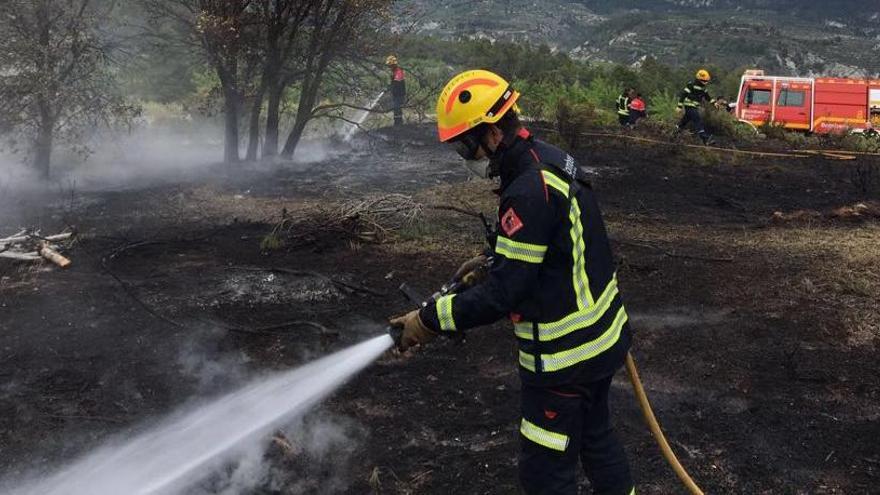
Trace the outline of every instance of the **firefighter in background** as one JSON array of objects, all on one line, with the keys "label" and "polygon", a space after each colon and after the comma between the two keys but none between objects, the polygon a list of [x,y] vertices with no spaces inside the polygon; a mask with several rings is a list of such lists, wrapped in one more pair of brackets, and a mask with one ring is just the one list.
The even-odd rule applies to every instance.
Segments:
[{"label": "firefighter in background", "polygon": [[403,70],[398,64],[397,56],[391,55],[386,58],[386,64],[391,70],[391,80],[389,88],[392,100],[392,104],[394,119],[394,125],[398,126],[403,124],[403,115],[402,111],[406,98],[405,74]]},{"label": "firefighter in background", "polygon": [[686,129],[688,124],[692,124],[695,131],[705,145],[711,144],[712,137],[705,129],[701,112],[701,107],[706,103],[715,103],[706,88],[711,81],[711,75],[706,69],[699,69],[696,74],[694,81],[688,83],[679,95],[678,109],[685,111],[678,125],[680,131]]},{"label": "firefighter in background", "polygon": [[632,125],[630,110],[630,104],[632,99],[636,97],[636,92],[634,88],[627,88],[617,99],[617,112],[620,125],[626,127]]},{"label": "firefighter in background", "polygon": [[646,118],[647,116],[646,108],[646,104],[640,93],[635,95],[635,96],[629,104],[630,125],[635,126],[639,119]]},{"label": "firefighter in background", "polygon": [[[576,495],[579,463],[583,468],[596,495],[631,495],[635,493],[627,457],[611,426],[608,400],[612,377],[622,366],[632,338],[618,284],[609,241],[595,195],[579,166],[569,154],[535,138],[520,123],[515,104],[520,95],[500,76],[485,70],[470,70],[457,75],[445,87],[437,102],[439,141],[453,144],[470,169],[485,177],[500,177],[499,223],[492,253],[493,263],[483,280],[460,293],[444,296],[422,308],[391,320],[391,324],[402,329],[401,349],[428,342],[440,334],[450,335],[510,317],[519,347],[519,368],[521,380],[520,481],[527,494]],[[465,263],[456,275],[462,280],[487,261],[485,253]]]}]

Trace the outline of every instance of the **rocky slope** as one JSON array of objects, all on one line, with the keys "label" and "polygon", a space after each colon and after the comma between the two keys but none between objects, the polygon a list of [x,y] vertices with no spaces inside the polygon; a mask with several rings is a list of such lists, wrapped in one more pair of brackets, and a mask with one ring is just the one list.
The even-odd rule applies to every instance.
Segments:
[{"label": "rocky slope", "polygon": [[562,0],[487,0],[477,1],[455,0],[438,5],[428,0],[403,0],[399,4],[404,19],[420,33],[450,39],[487,39],[544,43],[581,59],[636,64],[650,56],[672,65],[706,64],[729,67],[761,67],[775,73],[805,75],[880,76],[880,4],[855,0],[815,1],[777,0],[583,0],[578,2]]}]

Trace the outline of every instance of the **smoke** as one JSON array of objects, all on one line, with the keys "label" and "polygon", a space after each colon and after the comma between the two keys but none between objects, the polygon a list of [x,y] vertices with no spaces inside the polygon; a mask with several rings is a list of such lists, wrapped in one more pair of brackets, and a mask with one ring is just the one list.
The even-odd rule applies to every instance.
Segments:
[{"label": "smoke", "polygon": [[[167,494],[192,493],[191,486],[225,487],[267,482],[267,471],[254,457],[258,451],[254,446],[280,427],[302,417],[313,406],[377,358],[393,344],[390,337],[382,335],[322,358],[296,369],[255,380],[227,394],[198,406],[187,408],[156,426],[129,437],[108,442],[55,472],[33,476],[29,482],[13,481],[0,482],[0,492],[18,495],[101,495],[162,493]],[[306,427],[293,445],[302,445],[302,451],[313,455],[317,459],[346,458],[344,446],[353,428],[318,422],[319,427]],[[305,474],[315,467],[312,462],[302,461]],[[337,487],[336,477],[332,476],[321,482]],[[210,475],[208,484],[199,481]],[[296,457],[294,451],[293,463],[305,457]]]},{"label": "smoke", "polygon": [[[40,179],[39,174],[28,164],[26,154],[0,149],[0,201],[11,193],[55,192],[64,188],[75,188],[79,191],[117,190],[169,182],[174,183],[210,180],[223,176],[289,168],[296,170],[316,162],[324,161],[344,153],[346,149],[321,138],[306,139],[298,146],[292,161],[282,160],[240,164],[230,168],[223,165],[223,130],[215,121],[183,115],[172,118],[149,117],[138,123],[129,130],[104,130],[94,133],[83,146],[89,153],[80,153],[59,143],[53,153],[51,177],[48,183]],[[244,158],[244,142],[240,154]]]},{"label": "smoke", "polygon": [[214,395],[244,383],[248,376],[248,367],[252,361],[251,357],[240,349],[233,353],[223,352],[220,348],[220,338],[225,332],[220,329],[215,332],[211,332],[203,338],[193,338],[178,346],[177,364],[183,377],[193,380],[197,395],[202,396]]},{"label": "smoke", "polygon": [[313,493],[332,494],[343,493],[350,487],[352,480],[351,474],[356,454],[363,447],[367,434],[365,428],[352,418],[332,415],[325,410],[320,410],[279,429],[277,433],[257,444],[237,452],[224,467],[184,492],[190,495],[238,495],[250,493],[274,493],[280,491],[291,495]]},{"label": "smoke", "polygon": [[329,416],[325,413],[317,413],[307,417],[301,423],[290,426],[287,432],[294,445],[301,445],[303,452],[302,459],[298,466],[292,473],[293,480],[288,485],[290,491],[295,494],[320,492],[329,494],[343,492],[350,486],[353,460],[367,438],[367,431],[362,425],[347,417]]}]

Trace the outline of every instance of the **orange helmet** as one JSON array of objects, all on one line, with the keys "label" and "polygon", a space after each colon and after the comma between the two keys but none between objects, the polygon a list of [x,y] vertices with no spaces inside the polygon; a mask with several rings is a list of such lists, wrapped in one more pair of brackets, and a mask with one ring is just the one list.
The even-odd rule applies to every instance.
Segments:
[{"label": "orange helmet", "polygon": [[457,75],[449,81],[439,96],[437,104],[437,123],[440,142],[448,142],[480,124],[498,122],[515,104],[521,94],[511,88],[506,80],[494,73],[484,70],[468,70]]}]

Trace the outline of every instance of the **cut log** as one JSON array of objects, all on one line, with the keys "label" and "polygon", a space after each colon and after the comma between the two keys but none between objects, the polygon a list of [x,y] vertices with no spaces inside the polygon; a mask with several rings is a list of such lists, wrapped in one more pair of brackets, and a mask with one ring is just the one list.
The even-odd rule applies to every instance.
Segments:
[{"label": "cut log", "polygon": [[63,256],[51,247],[48,243],[44,241],[41,245],[39,253],[40,255],[58,266],[62,268],[68,267],[71,263],[69,259]]}]

